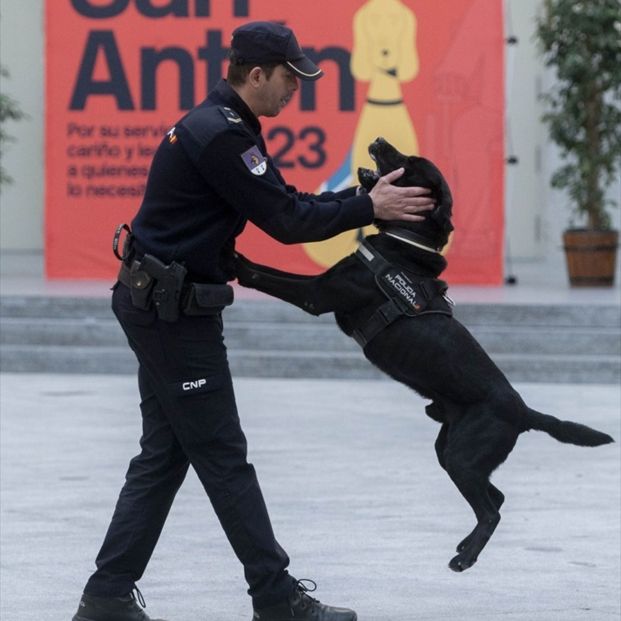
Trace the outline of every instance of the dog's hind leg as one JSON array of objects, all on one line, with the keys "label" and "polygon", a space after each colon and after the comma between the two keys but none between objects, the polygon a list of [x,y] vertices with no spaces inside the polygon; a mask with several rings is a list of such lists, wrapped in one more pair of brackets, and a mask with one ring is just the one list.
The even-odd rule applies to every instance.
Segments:
[{"label": "dog's hind leg", "polygon": [[492,501],[488,491],[489,482],[487,476],[471,470],[464,470],[458,471],[451,466],[448,471],[452,479],[475,513],[477,521],[475,528],[458,546],[459,554],[450,560],[449,567],[454,571],[460,572],[469,568],[476,562],[481,551],[490,539],[500,520],[500,514]]},{"label": "dog's hind leg", "polygon": [[[441,428],[435,443],[435,449],[438,460],[442,468],[446,471],[446,451],[448,439],[449,425],[444,423]],[[504,494],[499,490],[490,482],[488,482],[487,492],[491,501],[494,505],[497,512],[504,502]],[[462,552],[471,542],[477,531],[477,525],[470,534],[460,542],[456,549],[457,552]]]},{"label": "dog's hind leg", "polygon": [[[438,461],[442,468],[446,471],[446,458],[445,453],[447,444],[449,424],[443,424],[435,442],[435,449]],[[491,500],[495,506],[497,511],[500,509],[504,502],[505,498],[504,494],[489,481],[487,490]],[[460,543],[457,549],[458,553],[467,543],[467,540],[470,536],[470,535]]]},{"label": "dog's hind leg", "polygon": [[519,433],[508,424],[490,415],[478,412],[467,416],[450,427],[444,453],[445,467],[449,475],[475,513],[477,524],[474,529],[458,546],[458,554],[449,563],[449,568],[459,572],[466,570],[476,562],[480,553],[491,537],[500,520],[499,508],[504,500],[504,495],[489,482],[489,477],[494,469],[504,461],[513,447]]},{"label": "dog's hind leg", "polygon": [[[487,491],[489,496],[497,511],[500,509],[505,499],[504,494],[499,490],[489,481]],[[478,524],[470,534],[461,541],[456,548],[456,552],[460,553],[466,549],[470,544],[477,532]]]}]

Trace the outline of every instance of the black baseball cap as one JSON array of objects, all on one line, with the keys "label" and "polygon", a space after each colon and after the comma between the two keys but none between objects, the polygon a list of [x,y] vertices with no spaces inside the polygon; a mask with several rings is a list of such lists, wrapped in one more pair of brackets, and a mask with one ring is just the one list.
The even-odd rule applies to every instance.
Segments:
[{"label": "black baseball cap", "polygon": [[316,80],[323,75],[323,71],[303,53],[292,30],[278,22],[260,21],[248,23],[234,30],[231,45],[231,61],[235,64],[260,64],[276,62],[284,64],[303,80]]}]

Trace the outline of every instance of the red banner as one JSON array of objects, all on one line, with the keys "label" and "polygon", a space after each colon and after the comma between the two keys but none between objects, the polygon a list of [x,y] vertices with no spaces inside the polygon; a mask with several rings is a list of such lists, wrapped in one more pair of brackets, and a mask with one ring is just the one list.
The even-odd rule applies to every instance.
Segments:
[{"label": "red banner", "polygon": [[[420,154],[433,160],[444,172],[454,193],[454,234],[447,252],[450,267],[444,276],[453,283],[499,284],[502,278],[504,166],[503,123],[504,105],[502,8],[500,0],[317,0],[307,3],[273,0],[47,0],[46,267],[49,278],[110,278],[119,267],[111,252],[111,235],[118,222],[130,221],[139,206],[151,158],[160,139],[184,112],[201,101],[226,71],[227,50],[233,29],[249,20],[279,20],[292,27],[307,55],[321,66],[326,76],[315,83],[304,83],[288,107],[276,119],[262,120],[268,149],[288,182],[305,191],[340,188],[357,183],[352,173],[359,165],[373,167],[365,147],[380,134],[406,154]],[[254,260],[297,272],[316,273],[356,248],[357,230],[317,244],[281,245],[250,225],[238,241],[239,249]]]}]

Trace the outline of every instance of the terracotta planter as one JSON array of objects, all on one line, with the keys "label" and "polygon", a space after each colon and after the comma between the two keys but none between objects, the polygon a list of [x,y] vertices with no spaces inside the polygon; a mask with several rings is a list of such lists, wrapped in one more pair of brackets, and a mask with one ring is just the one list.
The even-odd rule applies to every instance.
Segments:
[{"label": "terracotta planter", "polygon": [[594,230],[574,229],[563,232],[563,239],[569,277],[571,286],[580,287],[598,287],[612,286],[614,282],[617,249],[618,245],[618,231],[610,230]]}]

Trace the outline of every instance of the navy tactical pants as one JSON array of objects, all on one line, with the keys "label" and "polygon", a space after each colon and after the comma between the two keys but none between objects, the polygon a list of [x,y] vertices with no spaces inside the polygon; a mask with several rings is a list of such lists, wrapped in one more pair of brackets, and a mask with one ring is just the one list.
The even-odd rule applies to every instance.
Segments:
[{"label": "navy tactical pants", "polygon": [[183,481],[189,466],[193,467],[206,491],[229,541],[242,564],[255,607],[261,608],[285,599],[292,588],[293,578],[285,571],[290,560],[275,538],[253,466],[247,462],[246,439],[240,426],[222,333],[221,314],[199,317],[181,316],[177,323],[169,323],[158,320],[154,310],[142,311],[132,305],[128,288],[118,283],[114,290],[112,307],[140,364],[139,375],[143,429],[140,454],[131,460],[124,484],[108,531],[96,561],[97,569],[84,588],[88,594],[108,597],[123,596],[130,592],[144,572],[160,534],[176,493]]}]

